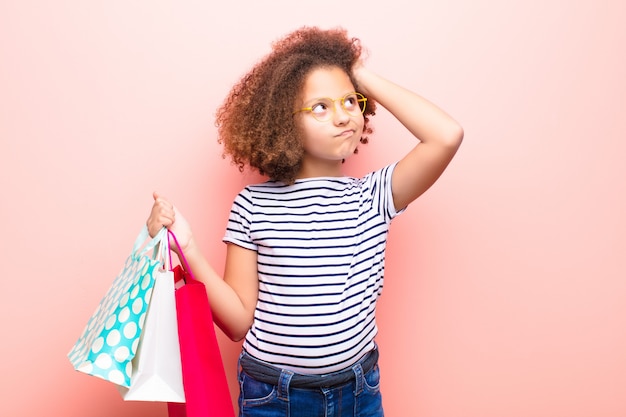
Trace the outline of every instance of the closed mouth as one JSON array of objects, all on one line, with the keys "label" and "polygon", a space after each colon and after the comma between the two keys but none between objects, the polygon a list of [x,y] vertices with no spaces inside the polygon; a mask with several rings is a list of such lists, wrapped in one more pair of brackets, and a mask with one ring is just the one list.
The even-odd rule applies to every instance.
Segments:
[{"label": "closed mouth", "polygon": [[355,133],[355,130],[353,129],[347,129],[336,135],[336,137],[339,137],[350,136]]}]

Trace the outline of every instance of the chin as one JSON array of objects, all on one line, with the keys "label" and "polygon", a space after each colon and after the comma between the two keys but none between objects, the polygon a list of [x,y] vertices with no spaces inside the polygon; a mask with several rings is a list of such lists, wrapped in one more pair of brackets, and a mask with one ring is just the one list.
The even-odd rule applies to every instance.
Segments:
[{"label": "chin", "polygon": [[344,155],[340,155],[338,159],[340,159],[342,162],[350,158],[354,155],[354,152],[352,152]]}]

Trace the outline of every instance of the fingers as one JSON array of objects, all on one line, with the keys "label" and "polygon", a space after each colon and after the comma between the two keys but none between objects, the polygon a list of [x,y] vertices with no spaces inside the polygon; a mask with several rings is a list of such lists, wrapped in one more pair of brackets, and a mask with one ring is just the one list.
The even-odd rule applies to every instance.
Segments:
[{"label": "fingers", "polygon": [[155,236],[162,227],[170,227],[174,224],[176,211],[173,205],[166,199],[161,197],[158,193],[154,192],[153,194],[154,202],[150,215],[147,221],[148,231],[151,236]]}]

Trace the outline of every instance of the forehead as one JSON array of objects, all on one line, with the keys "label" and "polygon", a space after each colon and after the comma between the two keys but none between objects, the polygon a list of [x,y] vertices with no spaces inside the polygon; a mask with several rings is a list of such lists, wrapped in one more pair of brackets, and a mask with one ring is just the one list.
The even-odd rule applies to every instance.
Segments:
[{"label": "forehead", "polygon": [[302,98],[304,103],[313,99],[326,97],[331,98],[337,98],[355,90],[355,88],[346,72],[339,68],[335,67],[325,68],[314,69],[307,77],[302,90]]}]

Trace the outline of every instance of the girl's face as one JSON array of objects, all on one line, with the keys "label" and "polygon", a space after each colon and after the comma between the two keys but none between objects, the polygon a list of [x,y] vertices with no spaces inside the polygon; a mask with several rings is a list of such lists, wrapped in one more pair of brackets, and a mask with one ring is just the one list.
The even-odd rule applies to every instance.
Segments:
[{"label": "girl's face", "polygon": [[302,163],[301,176],[309,177],[314,176],[336,176],[341,175],[341,165],[342,161],[353,154],[362,136],[364,125],[364,118],[359,108],[358,96],[348,95],[355,92],[355,88],[349,77],[342,69],[335,67],[314,69],[307,77],[302,92],[297,101],[296,110],[304,109],[295,114],[296,122],[301,132],[305,151]]}]

